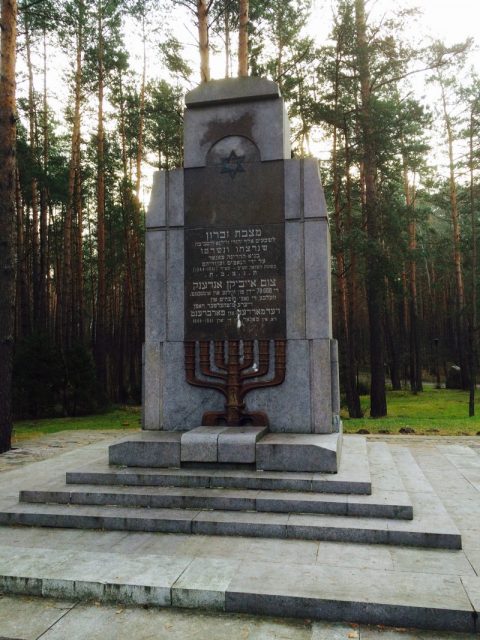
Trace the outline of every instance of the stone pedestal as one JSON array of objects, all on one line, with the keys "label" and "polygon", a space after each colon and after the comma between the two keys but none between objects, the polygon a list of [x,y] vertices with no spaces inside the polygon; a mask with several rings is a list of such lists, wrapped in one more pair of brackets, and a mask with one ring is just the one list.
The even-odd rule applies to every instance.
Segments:
[{"label": "stone pedestal", "polygon": [[128,436],[124,441],[111,446],[109,450],[109,464],[133,467],[163,468],[167,467],[178,468],[182,466],[205,466],[210,469],[217,464],[219,468],[232,467],[242,469],[253,468],[264,471],[276,471],[322,473],[336,473],[339,467],[342,441],[342,433],[318,434],[269,433],[267,427],[254,427],[250,426],[232,427],[221,426],[217,427],[201,426],[188,431],[159,432],[143,432],[134,436]]}]

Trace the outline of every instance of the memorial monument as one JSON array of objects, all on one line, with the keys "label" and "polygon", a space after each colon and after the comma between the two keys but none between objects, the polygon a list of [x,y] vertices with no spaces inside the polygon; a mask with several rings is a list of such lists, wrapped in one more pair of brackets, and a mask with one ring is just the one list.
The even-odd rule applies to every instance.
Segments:
[{"label": "memorial monument", "polygon": [[[10,496],[0,511],[0,524],[213,536],[231,536],[461,549],[461,535],[409,450],[349,434],[342,445],[336,342],[332,339],[329,235],[325,203],[316,160],[291,159],[288,122],[277,85],[264,79],[243,78],[205,83],[186,97],[184,169],[156,173],[147,220],[146,245],[146,334],[144,354],[143,428],[110,445],[108,457],[96,447],[83,449],[58,470],[21,489],[18,501]],[[114,569],[101,567],[92,579],[92,555],[87,556],[87,570],[69,559],[50,568],[42,557],[38,569],[28,574],[8,563],[0,583],[4,591],[122,602],[212,608],[229,611],[400,624],[417,623],[471,630],[477,622],[459,579],[440,575],[433,588],[416,573],[405,583],[405,571],[357,569],[332,562],[318,567],[316,551],[305,564],[282,562],[282,547],[271,546],[272,562],[259,562],[247,538],[232,564],[215,555],[216,540],[208,540],[206,557],[187,557],[179,540],[145,538],[135,559],[121,557]],[[322,547],[322,554],[351,562],[352,550]],[[135,557],[138,541],[132,538],[124,548]],[[377,553],[363,549],[361,557],[377,561]],[[439,592],[449,607],[438,609]],[[114,554],[101,554],[107,566]],[[162,549],[162,556],[151,556],[152,549]]]},{"label": "memorial monument", "polygon": [[[289,122],[277,84],[262,78],[237,78],[204,83],[186,96],[184,147],[184,169],[156,173],[146,226],[146,332],[144,355],[143,437],[129,449],[128,442],[112,447],[110,461],[141,466],[146,455],[152,467],[153,446],[158,455],[157,466],[174,466],[181,463],[255,464],[258,469],[294,471],[337,471],[341,446],[337,346],[332,337],[329,229],[325,202],[316,159],[291,159]],[[157,433],[150,441],[146,432]]]}]

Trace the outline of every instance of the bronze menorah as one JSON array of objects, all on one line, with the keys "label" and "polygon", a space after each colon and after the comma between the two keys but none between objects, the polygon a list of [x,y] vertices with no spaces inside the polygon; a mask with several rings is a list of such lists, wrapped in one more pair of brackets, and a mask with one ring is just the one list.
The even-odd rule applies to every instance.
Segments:
[{"label": "bronze menorah", "polygon": [[[257,354],[258,362],[255,362],[255,340],[225,340],[205,341],[185,341],[185,365],[187,382],[192,385],[217,390],[226,397],[225,411],[215,412],[211,411],[205,412],[202,418],[202,425],[209,426],[224,424],[231,426],[239,426],[249,424],[256,426],[269,426],[267,413],[260,411],[248,412],[244,401],[246,394],[255,389],[281,385],[285,378],[286,364],[286,340],[257,340]],[[273,376],[269,379],[271,356],[271,344],[274,344],[274,367]]]}]

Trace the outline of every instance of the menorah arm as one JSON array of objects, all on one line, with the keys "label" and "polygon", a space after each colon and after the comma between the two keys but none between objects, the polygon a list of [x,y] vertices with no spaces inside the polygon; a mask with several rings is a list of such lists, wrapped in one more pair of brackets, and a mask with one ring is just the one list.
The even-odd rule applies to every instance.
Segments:
[{"label": "menorah arm", "polygon": [[[277,386],[283,383],[285,379],[286,369],[286,341],[282,340],[275,340],[275,372],[274,376],[271,380],[257,381],[241,386],[240,395],[242,401],[247,393],[255,389]],[[257,372],[257,376],[259,376],[260,372]]]},{"label": "menorah arm", "polygon": [[187,341],[185,344],[185,366],[187,382],[193,386],[213,389],[218,391],[227,397],[227,392],[226,385],[222,385],[208,380],[202,380],[197,377],[195,369],[195,341]]},{"label": "menorah arm", "polygon": [[254,350],[253,341],[249,340],[243,342],[243,363],[239,370],[243,371],[252,367],[254,363]]},{"label": "menorah arm", "polygon": [[219,379],[226,381],[226,373],[218,372],[212,370],[210,363],[210,343],[206,341],[201,341],[199,346],[200,356],[199,358],[200,370],[203,375]]},{"label": "menorah arm", "polygon": [[219,370],[227,371],[227,367],[225,363],[225,346],[223,341],[215,341],[214,353],[214,357],[215,365]]},{"label": "menorah arm", "polygon": [[269,371],[270,358],[269,341],[267,340],[259,340],[259,368],[256,370],[241,374],[241,379],[244,380],[261,377],[267,375]]}]

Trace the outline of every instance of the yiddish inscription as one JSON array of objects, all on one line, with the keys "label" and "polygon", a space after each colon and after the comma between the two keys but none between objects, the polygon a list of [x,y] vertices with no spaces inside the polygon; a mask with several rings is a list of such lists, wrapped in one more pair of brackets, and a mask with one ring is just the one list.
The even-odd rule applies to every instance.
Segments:
[{"label": "yiddish inscription", "polygon": [[252,337],[259,338],[283,338],[285,331],[283,258],[284,252],[284,240],[283,225],[274,224],[216,229],[194,229],[186,231],[186,319],[188,339],[204,339],[222,336],[226,338]]}]

